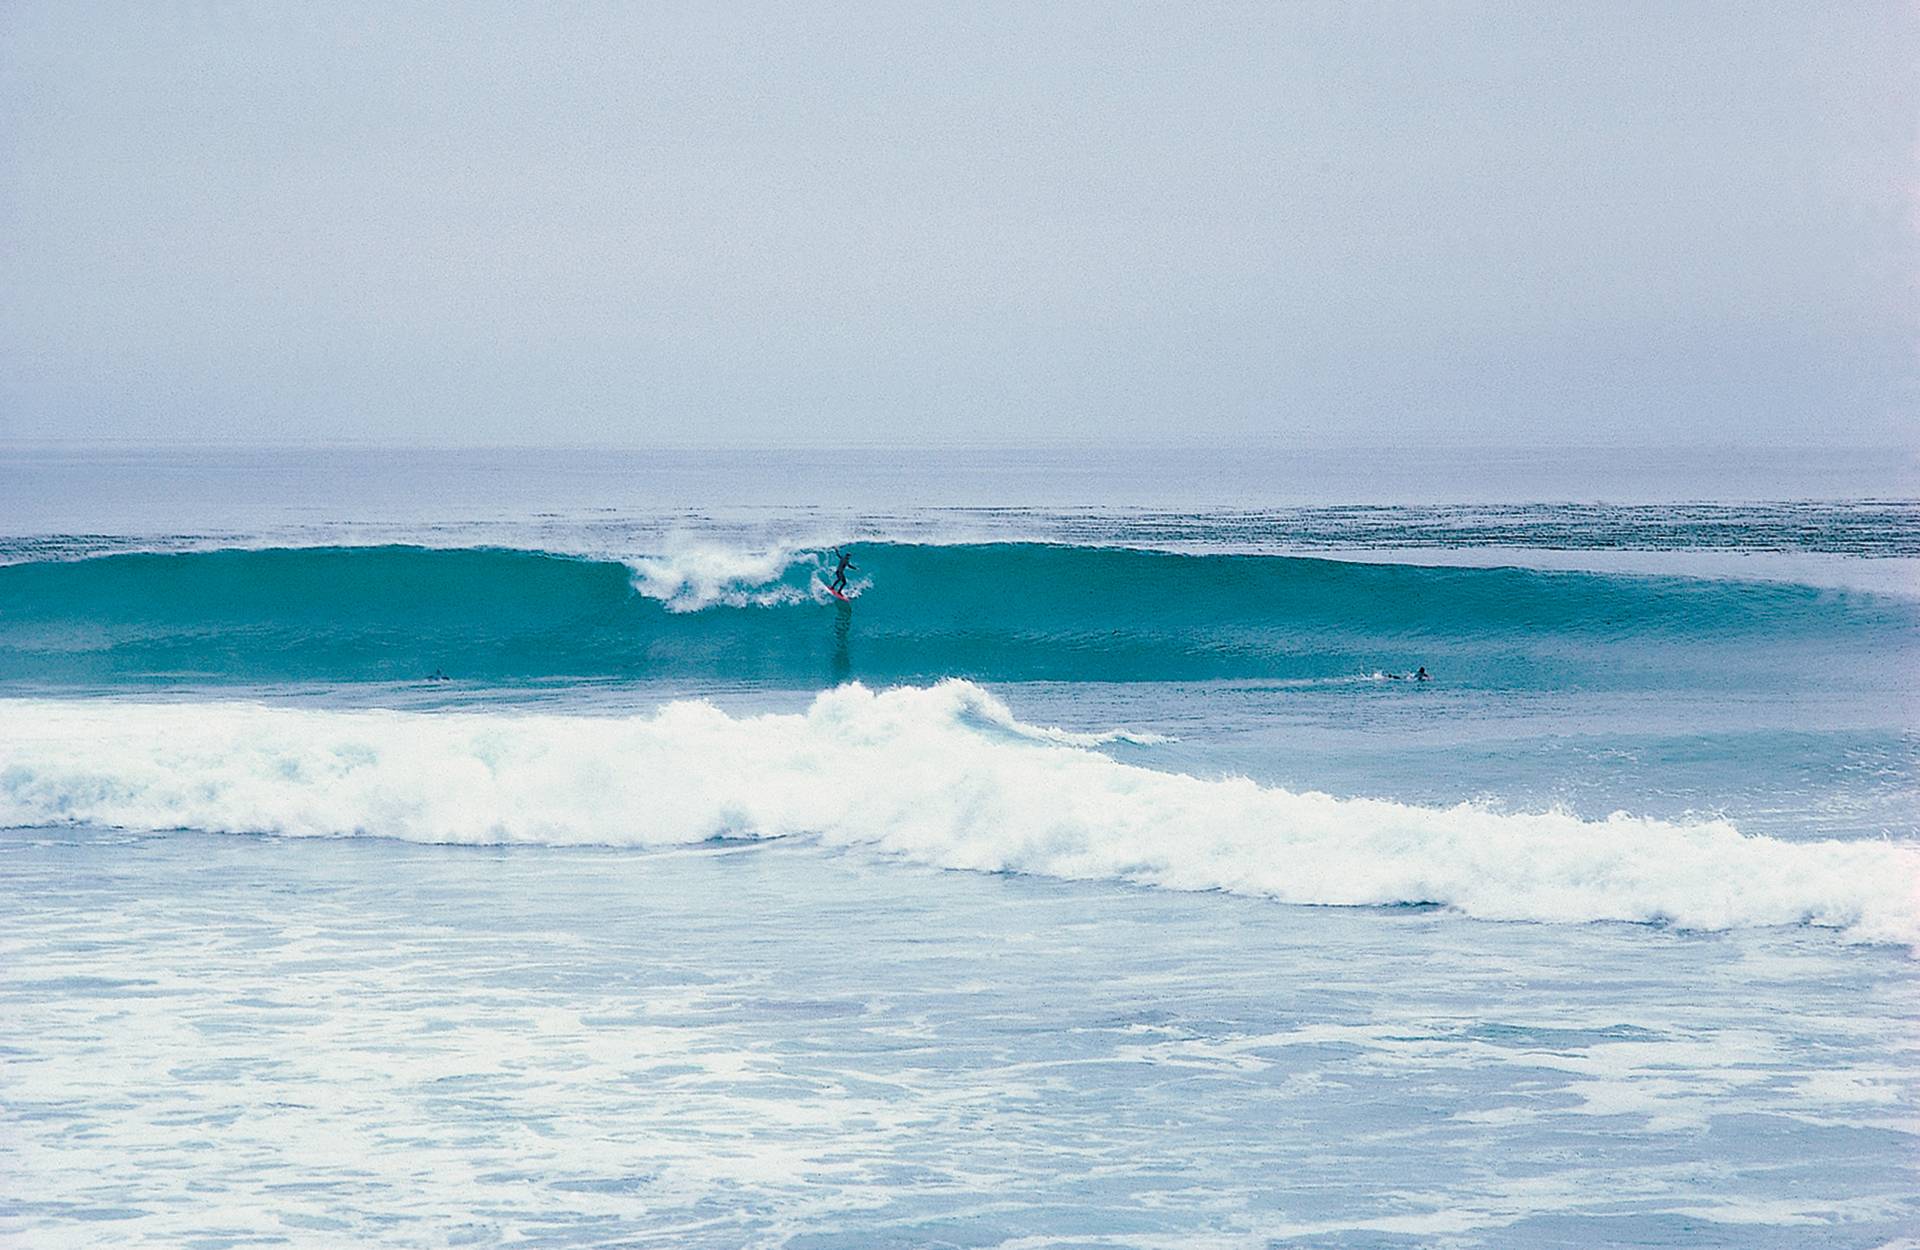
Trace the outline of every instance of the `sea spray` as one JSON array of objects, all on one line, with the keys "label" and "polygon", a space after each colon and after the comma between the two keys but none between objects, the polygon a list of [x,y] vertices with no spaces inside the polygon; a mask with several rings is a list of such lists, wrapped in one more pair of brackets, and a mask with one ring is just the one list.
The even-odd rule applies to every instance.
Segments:
[{"label": "sea spray", "polygon": [[[767,607],[821,600],[824,596],[815,590],[825,566],[816,553],[797,553],[778,547],[763,551],[741,550],[707,544],[683,544],[663,554],[634,557],[627,562],[634,572],[632,587],[642,596],[657,601],[675,613],[696,612],[715,607]],[[792,575],[797,572],[805,582],[797,585]]]}]

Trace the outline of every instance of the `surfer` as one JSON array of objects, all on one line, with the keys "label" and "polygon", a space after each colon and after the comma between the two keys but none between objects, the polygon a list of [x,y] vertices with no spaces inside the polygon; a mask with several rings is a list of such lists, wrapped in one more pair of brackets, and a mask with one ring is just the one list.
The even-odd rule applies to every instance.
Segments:
[{"label": "surfer", "polygon": [[1422,682],[1431,680],[1430,676],[1424,666],[1420,666],[1414,675],[1413,680]]},{"label": "surfer", "polygon": [[838,561],[829,589],[837,593],[844,592],[847,586],[847,571],[858,567],[852,564],[850,554],[844,553],[837,547],[832,550]]}]

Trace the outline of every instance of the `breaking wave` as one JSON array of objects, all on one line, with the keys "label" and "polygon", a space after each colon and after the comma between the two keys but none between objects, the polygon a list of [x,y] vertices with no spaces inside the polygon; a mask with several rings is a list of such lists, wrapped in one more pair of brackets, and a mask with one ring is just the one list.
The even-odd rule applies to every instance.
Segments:
[{"label": "breaking wave", "polygon": [[821,551],[688,548],[619,561],[496,548],[338,547],[130,553],[0,565],[0,681],[24,685],[410,681],[441,671],[455,679],[490,684],[581,679],[714,678],[805,687],[855,679],[887,684],[957,676],[980,680],[1335,680],[1424,663],[1453,683],[1554,688],[1715,683],[1762,689],[1773,674],[1906,668],[1920,644],[1920,604],[1904,599],[1796,585],[1528,570],[1354,563],[1290,556],[1214,555],[1024,544],[933,546],[875,544],[858,550],[855,605],[829,600]]},{"label": "breaking wave", "polygon": [[1289,791],[1238,778],[1210,778],[1152,770],[1092,749],[1099,739],[1025,724],[989,693],[958,681],[877,692],[853,684],[820,694],[804,713],[732,716],[705,702],[674,702],[630,718],[493,711],[432,713],[289,708],[223,702],[143,704],[109,700],[0,700],[0,823],[19,827],[60,823],[309,836],[382,836],[426,842],[657,845],[806,836],[944,868],[1107,879],[1180,890],[1217,890],[1305,905],[1438,904],[1484,920],[1654,922],[1695,929],[1807,924],[1841,929],[1852,940],[1920,944],[1920,850],[1881,842],[1787,842],[1744,834],[1727,822],[1675,823],[1627,816],[1587,821],[1562,812],[1506,813],[1471,804],[1442,808]]}]

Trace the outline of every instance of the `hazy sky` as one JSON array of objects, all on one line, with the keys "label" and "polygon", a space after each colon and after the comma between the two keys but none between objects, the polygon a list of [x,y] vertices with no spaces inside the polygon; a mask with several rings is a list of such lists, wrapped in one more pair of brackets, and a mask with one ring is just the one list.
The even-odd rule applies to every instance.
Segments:
[{"label": "hazy sky", "polygon": [[1920,117],[1920,18],[1911,4],[1845,0],[1624,3],[901,4],[186,4],[0,3],[0,436],[655,444],[1254,436],[1298,445],[1458,442],[1912,442],[1916,423],[1916,119]]}]

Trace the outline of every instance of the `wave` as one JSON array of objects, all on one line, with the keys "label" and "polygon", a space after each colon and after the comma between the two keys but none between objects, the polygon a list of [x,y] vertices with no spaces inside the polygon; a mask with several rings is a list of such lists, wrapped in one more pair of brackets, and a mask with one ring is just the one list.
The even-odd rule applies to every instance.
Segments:
[{"label": "wave", "polygon": [[[761,553],[700,545],[687,545],[658,556],[639,556],[625,562],[634,571],[633,590],[677,613],[693,612],[715,607],[765,607],[827,601],[828,562],[817,552],[796,553],[780,546]],[[793,580],[796,571],[805,579],[802,585]],[[850,583],[856,590],[870,583]]]},{"label": "wave", "polygon": [[1471,568],[1029,544],[871,545],[858,550],[857,605],[837,605],[826,596],[821,552],[688,547],[625,562],[511,549],[384,546],[128,553],[0,566],[0,681],[20,683],[407,681],[436,672],[484,683],[564,679],[705,678],[812,685],[855,679],[887,683],[959,676],[987,680],[1193,680],[1247,678],[1324,682],[1420,663],[1458,684],[1561,687],[1720,681],[1764,689],[1770,675],[1909,667],[1920,646],[1920,603],[1806,586],[1498,568]]},{"label": "wave", "polygon": [[1920,850],[1881,842],[1787,842],[1745,835],[1726,821],[1683,824],[1618,815],[1595,822],[1559,812],[1504,813],[1473,805],[1433,808],[1264,787],[1242,778],[1201,778],[1124,763],[1046,726],[1026,725],[989,693],[961,681],[878,692],[851,685],[820,694],[805,713],[731,716],[704,702],[672,702],[645,716],[319,710],[230,703],[135,704],[116,701],[0,700],[0,824],[29,827],[60,823],[309,836],[379,836],[437,843],[598,844],[633,847],[806,836],[944,868],[1125,881],[1169,889],[1230,892],[1302,905],[1440,904],[1479,919],[1552,922],[1644,921],[1700,930],[1811,923],[1865,942],[1920,944]]}]

